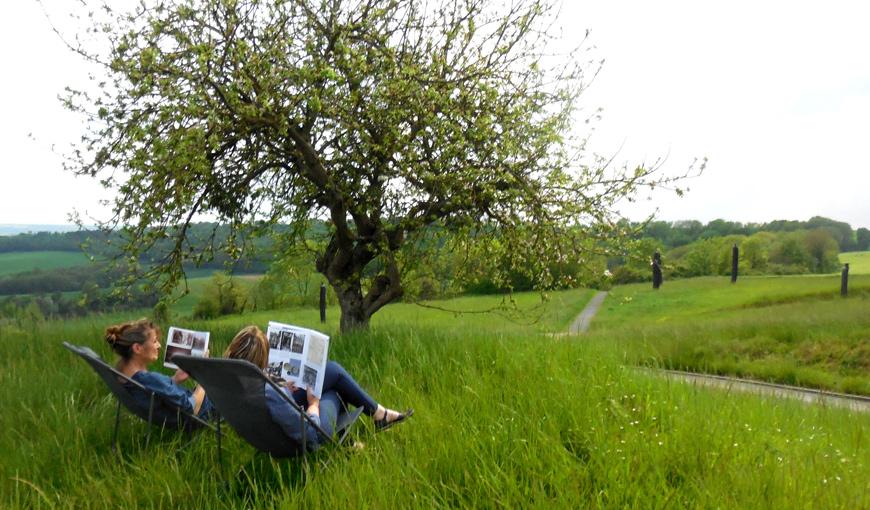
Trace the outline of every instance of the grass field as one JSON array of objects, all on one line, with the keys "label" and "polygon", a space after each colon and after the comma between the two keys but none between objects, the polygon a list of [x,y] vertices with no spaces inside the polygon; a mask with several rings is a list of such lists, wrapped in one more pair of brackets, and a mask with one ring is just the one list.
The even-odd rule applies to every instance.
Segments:
[{"label": "grass field", "polygon": [[870,274],[870,251],[866,251],[864,252],[847,252],[839,254],[839,259],[841,263],[850,263],[850,274]]},{"label": "grass field", "polygon": [[[209,283],[212,279],[213,270],[205,269],[189,271],[187,281],[188,293],[180,298],[170,306],[173,313],[180,317],[191,317],[197,302],[202,296]],[[234,278],[239,284],[248,288],[252,287],[262,275],[239,275]],[[181,293],[184,287],[184,282],[178,285],[179,293]]]},{"label": "grass field", "polygon": [[839,296],[840,276],[766,277],[742,278],[733,286],[727,278],[700,278],[667,282],[656,292],[648,284],[617,287],[613,290],[593,323],[590,339],[618,347],[628,362],[703,372],[732,375],[860,394],[870,394],[870,276],[857,275],[850,278],[850,296],[844,299]]},{"label": "grass field", "polygon": [[65,267],[85,265],[90,263],[87,257],[81,252],[47,251],[35,251],[33,252],[18,252],[0,253],[0,277],[32,270],[36,269],[49,270]]},{"label": "grass field", "polygon": [[[870,490],[870,423],[865,416],[842,410],[671,383],[623,368],[624,346],[587,337],[554,337],[548,333],[563,331],[590,295],[590,291],[557,292],[542,306],[537,295],[516,295],[521,315],[537,317],[524,323],[516,316],[457,314],[411,305],[391,305],[375,317],[370,333],[337,336],[338,310],[329,308],[327,324],[320,326],[315,308],[226,317],[209,322],[187,321],[179,325],[212,331],[212,353],[219,353],[242,325],[276,320],[314,327],[333,335],[329,357],[342,362],[381,402],[418,411],[408,423],[376,436],[367,420],[355,435],[366,447],[356,453],[322,452],[332,463],[303,465],[297,460],[253,462],[253,450],[230,433],[225,442],[225,458],[233,471],[241,465],[251,477],[223,486],[215,462],[214,437],[204,434],[190,448],[175,454],[179,436],[167,431],[144,446],[145,423],[123,415],[120,460],[109,449],[115,404],[93,371],[59,346],[62,339],[89,345],[107,357],[109,349],[99,340],[103,326],[129,316],[99,316],[40,324],[0,326],[0,355],[5,361],[1,372],[0,507],[21,508],[189,507],[194,508],[409,507],[600,508],[866,508]],[[437,303],[441,308],[480,310],[499,304],[496,296]],[[661,318],[654,301],[640,310],[627,309],[625,321],[651,325]],[[625,328],[611,309],[597,326],[599,336]],[[627,287],[622,295],[636,304],[644,302],[643,289]],[[724,301],[727,310],[754,310],[735,298]],[[687,282],[688,291],[703,294],[711,282]],[[759,289],[749,295],[786,300],[786,290],[767,295]],[[677,282],[666,282],[667,292],[678,292]]]}]

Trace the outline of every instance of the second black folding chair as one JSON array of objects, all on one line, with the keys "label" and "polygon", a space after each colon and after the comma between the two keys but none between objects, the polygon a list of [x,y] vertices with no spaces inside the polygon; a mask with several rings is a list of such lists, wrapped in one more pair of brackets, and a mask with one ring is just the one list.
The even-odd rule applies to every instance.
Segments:
[{"label": "second black folding chair", "polygon": [[[362,412],[362,407],[340,414],[335,427],[337,438],[330,436],[272,381],[255,365],[245,360],[217,358],[205,358],[177,355],[171,360],[198,382],[205,390],[207,395],[224,420],[232,426],[240,436],[260,452],[276,457],[305,456],[308,449],[303,435],[303,443],[299,444],[287,436],[278,424],[273,421],[266,403],[265,388],[270,384],[300,414],[300,428],[304,431],[306,422],[317,430],[320,436],[335,444],[341,444],[347,436],[351,426],[355,423]],[[220,438],[218,434],[218,459],[222,464]]]}]

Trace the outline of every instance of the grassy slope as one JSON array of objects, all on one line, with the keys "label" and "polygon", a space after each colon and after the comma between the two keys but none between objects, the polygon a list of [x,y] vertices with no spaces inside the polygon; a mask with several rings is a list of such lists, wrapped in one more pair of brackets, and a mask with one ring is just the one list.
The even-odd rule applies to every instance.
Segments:
[{"label": "grassy slope", "polygon": [[[229,434],[224,455],[232,469],[243,463],[255,477],[254,483],[222,488],[214,461],[214,438],[204,435],[192,447],[176,455],[177,436],[166,432],[146,448],[141,442],[146,425],[125,415],[120,440],[124,459],[119,464],[108,448],[115,404],[91,370],[58,345],[64,337],[108,353],[98,338],[104,325],[122,318],[101,316],[0,331],[0,356],[7,361],[0,375],[0,400],[3,404],[0,452],[0,507],[193,507],[197,508],[406,507],[581,507],[860,508],[867,502],[870,459],[868,417],[839,410],[673,384],[620,368],[621,353],[605,343],[556,339],[531,330],[564,329],[590,293],[570,293],[554,296],[540,322],[526,326],[487,316],[445,314],[409,305],[389,306],[377,317],[370,334],[334,337],[329,356],[342,362],[380,401],[418,410],[411,422],[384,434],[373,435],[367,421],[357,434],[367,447],[357,454],[332,454],[329,467],[304,470],[298,461],[251,463],[252,449]],[[182,325],[212,330],[214,352],[219,352],[239,327],[272,319],[317,327],[334,335],[338,311],[329,309],[327,324],[320,326],[314,309],[257,314]],[[461,307],[489,307],[493,298],[466,298]],[[518,296],[533,304],[536,296]]]},{"label": "grassy slope", "polygon": [[[192,316],[193,311],[197,303],[202,296],[208,284],[212,279],[213,270],[198,270],[189,272],[187,282],[188,293],[183,296],[171,306],[172,312],[180,316]],[[248,287],[253,286],[262,275],[240,275],[234,277],[239,284]],[[178,285],[179,294],[184,290],[184,283]]]},{"label": "grassy slope", "polygon": [[35,251],[33,252],[18,252],[0,253],[0,277],[12,274],[28,271],[35,269],[50,270],[65,267],[84,265],[89,263],[88,259],[83,253],[79,252],[47,251]]},{"label": "grassy slope", "polygon": [[850,279],[850,296],[843,300],[839,295],[839,277],[835,276],[807,277],[741,278],[735,286],[726,278],[701,278],[668,282],[657,292],[645,285],[629,285],[614,289],[593,324],[593,337],[610,344],[618,344],[628,361],[697,371],[736,375],[862,394],[870,393],[870,276],[855,276]]},{"label": "grassy slope", "polygon": [[839,258],[841,263],[850,263],[850,275],[855,274],[870,274],[870,251],[866,251],[864,252],[852,252],[840,253]]}]

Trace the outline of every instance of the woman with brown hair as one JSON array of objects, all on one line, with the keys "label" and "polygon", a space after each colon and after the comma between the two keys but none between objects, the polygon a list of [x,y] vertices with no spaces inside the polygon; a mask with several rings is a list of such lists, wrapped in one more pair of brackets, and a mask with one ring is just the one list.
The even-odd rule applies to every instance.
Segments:
[{"label": "woman with brown hair", "polygon": [[[281,390],[302,408],[306,409],[306,413],[329,434],[333,434],[335,422],[340,411],[347,404],[363,408],[363,412],[373,418],[376,430],[384,430],[403,421],[414,413],[411,408],[403,413],[387,408],[379,404],[366,392],[358,384],[342,366],[330,360],[325,367],[322,394],[319,400],[310,390],[306,391],[291,384]],[[267,404],[273,419],[291,439],[301,444],[303,432],[306,436],[306,443],[315,448],[323,442],[314,428],[305,423],[306,430],[302,430],[298,412],[279,395],[271,385],[265,385],[265,391]],[[268,361],[269,345],[265,334],[255,325],[243,328],[234,338],[223,355],[228,358],[245,359],[265,371]]]},{"label": "woman with brown hair", "polygon": [[[179,385],[189,378],[186,372],[179,370],[171,377],[158,373],[148,371],[148,366],[159,359],[161,344],[159,339],[160,333],[159,327],[151,321],[145,318],[111,326],[106,329],[106,340],[119,357],[116,367],[119,372],[159,395],[179,408],[206,420],[213,411],[212,403],[206,398],[204,389],[198,386],[192,391]],[[153,412],[153,421],[170,426],[180,425],[178,411],[160,399],[156,399]],[[133,384],[125,384],[133,397],[145,410],[149,409],[151,397]]]}]

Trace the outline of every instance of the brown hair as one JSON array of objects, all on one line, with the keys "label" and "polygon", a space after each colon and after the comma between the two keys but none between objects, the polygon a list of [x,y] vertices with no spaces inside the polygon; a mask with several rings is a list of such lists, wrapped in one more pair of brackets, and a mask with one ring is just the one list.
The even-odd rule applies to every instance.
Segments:
[{"label": "brown hair", "polygon": [[244,359],[253,363],[261,369],[265,369],[268,361],[269,345],[265,335],[255,324],[244,328],[237,333],[224,353],[224,357],[240,359]]},{"label": "brown hair", "polygon": [[142,344],[148,340],[150,331],[154,331],[157,336],[160,337],[160,329],[155,323],[145,318],[137,320],[111,326],[106,329],[105,338],[116,354],[117,354],[124,360],[129,360],[132,354],[132,344]]}]

